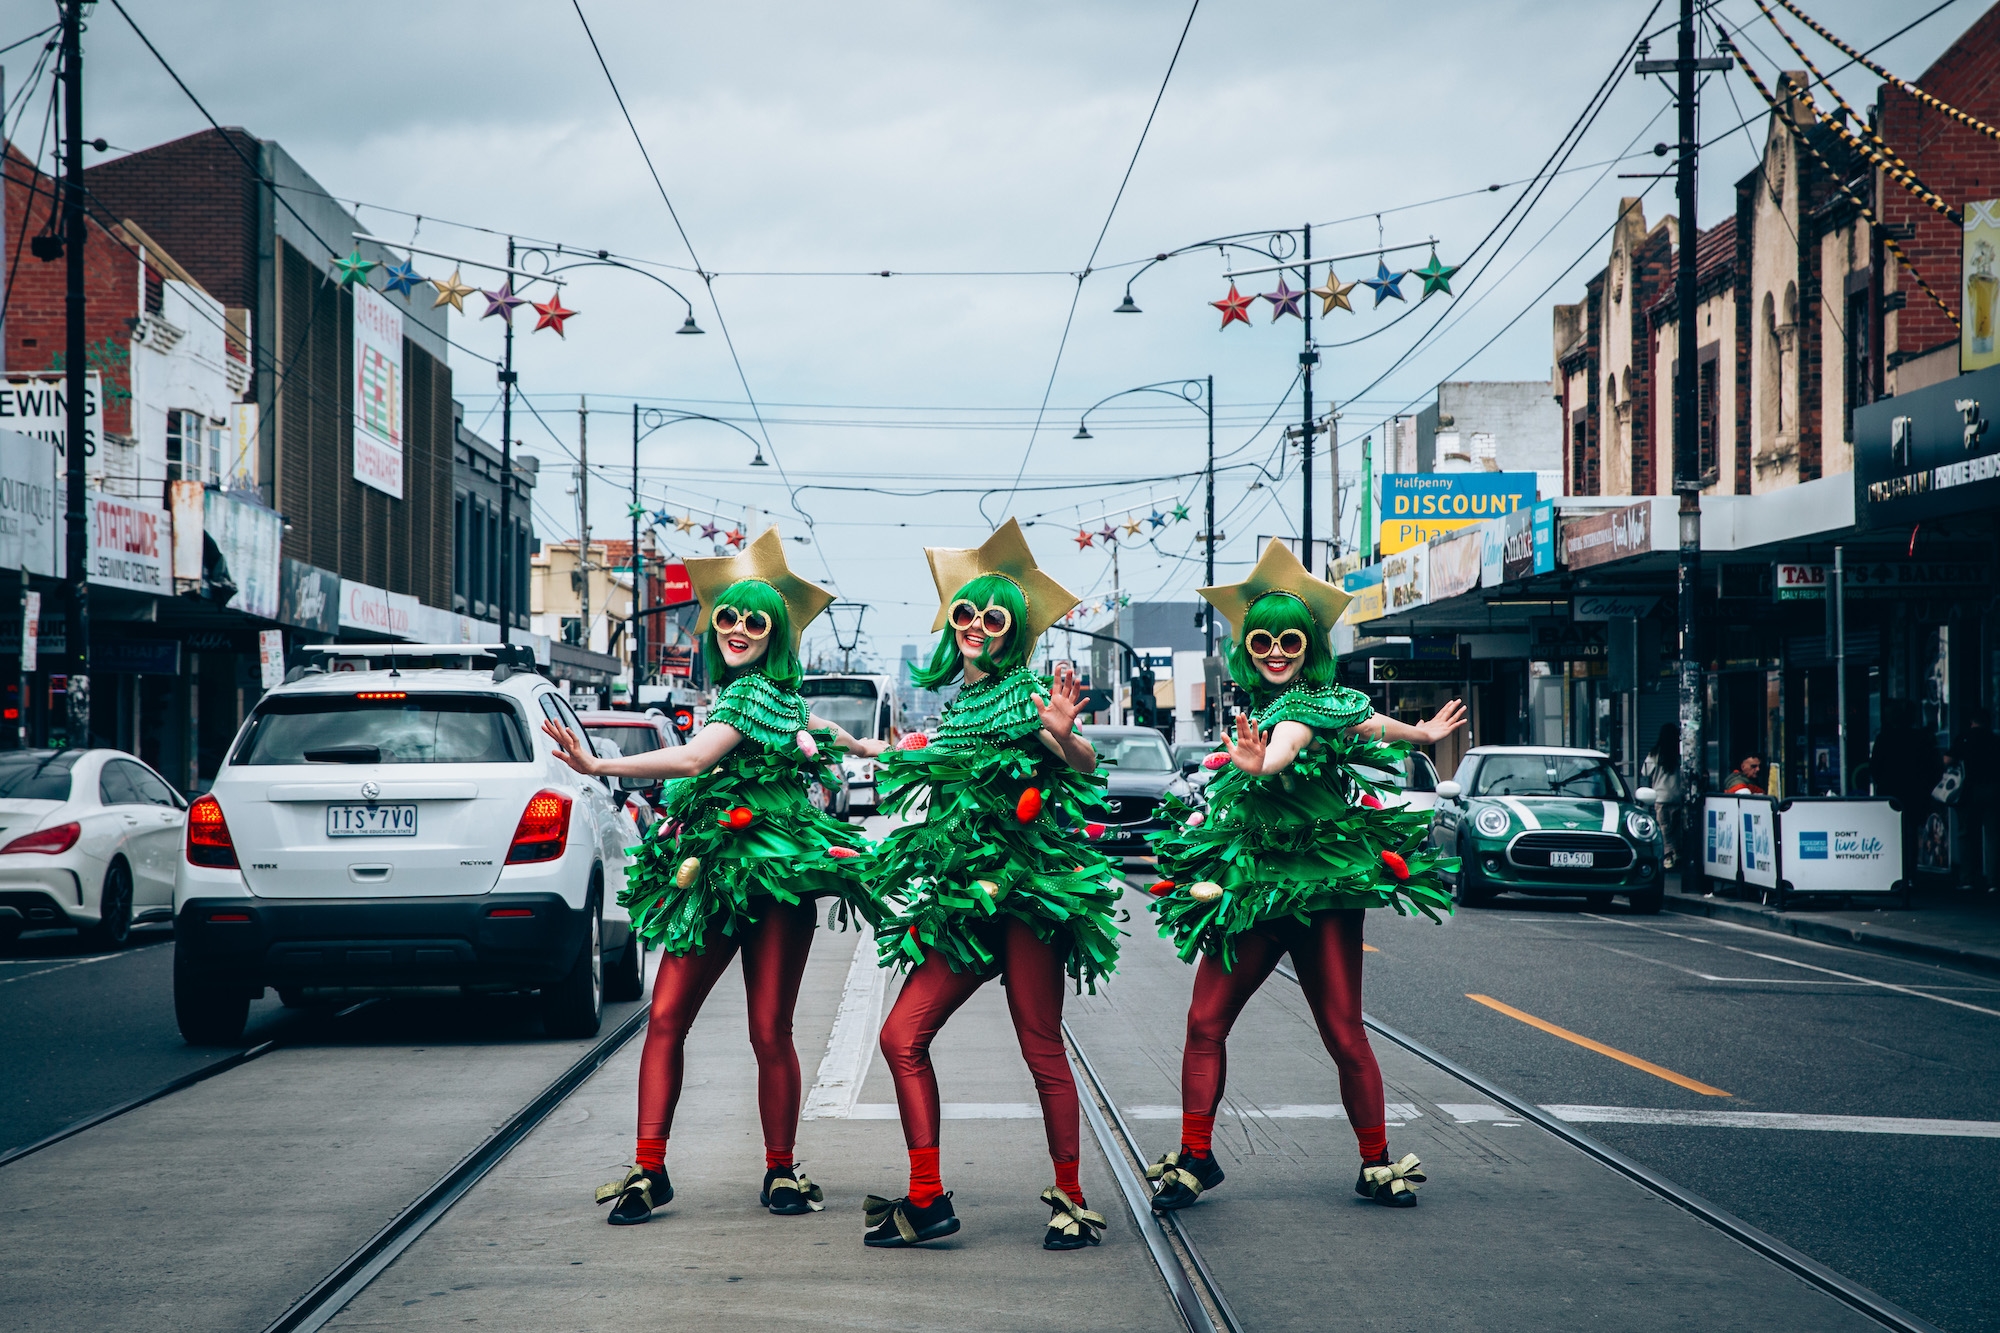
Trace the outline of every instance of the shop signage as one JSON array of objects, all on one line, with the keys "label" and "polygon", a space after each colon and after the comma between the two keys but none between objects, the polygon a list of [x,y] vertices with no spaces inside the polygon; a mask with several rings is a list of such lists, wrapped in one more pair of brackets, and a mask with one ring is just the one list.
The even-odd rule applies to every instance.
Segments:
[{"label": "shop signage", "polygon": [[1603,622],[1626,619],[1642,619],[1651,613],[1660,599],[1652,596],[1580,595],[1572,599],[1571,620],[1585,622]]},{"label": "shop signage", "polygon": [[93,491],[87,496],[89,528],[88,574],[90,583],[164,596],[172,595],[170,559],[170,520],[165,510]]},{"label": "shop signage", "polygon": [[342,580],[339,609],[339,627],[407,639],[416,620],[416,611],[420,604],[416,598],[349,580]]},{"label": "shop signage", "polygon": [[1553,572],[1556,566],[1557,543],[1556,512],[1553,500],[1537,502],[1531,512],[1533,562],[1532,573],[1538,575]]},{"label": "shop signage", "polygon": [[1853,565],[1846,568],[1843,585],[1847,595],[1873,596],[1920,595],[1986,588],[1992,580],[1992,567],[1984,562],[1952,561],[1891,561]]},{"label": "shop signage", "polygon": [[1453,472],[1384,474],[1380,548],[1385,555],[1403,551],[1436,537],[1532,506],[1538,493],[1536,473]]},{"label": "shop signage", "polygon": [[680,562],[672,562],[665,565],[661,578],[660,593],[663,605],[673,605],[694,600],[691,581],[686,565]]},{"label": "shop signage", "polygon": [[203,575],[203,536],[205,525],[205,488],[197,481],[175,480],[168,483],[168,506],[171,518],[172,546],[171,566],[173,577],[181,581],[199,581]]},{"label": "shop signage", "polygon": [[281,684],[285,675],[283,631],[274,629],[258,632],[259,650],[260,682],[263,689],[270,690]]},{"label": "shop signage", "polygon": [[400,500],[403,496],[403,413],[402,314],[366,283],[353,287],[353,458],[353,479]]},{"label": "shop signage", "polygon": [[[1507,519],[1489,519],[1475,528],[1480,534],[1482,543],[1480,577],[1480,585],[1486,587],[1496,587],[1505,581],[1504,572],[1505,557],[1504,526]],[[1522,509],[1521,514],[1525,517],[1529,511]]]},{"label": "shop signage", "polygon": [[187,630],[182,639],[188,652],[235,654],[247,651],[247,641],[234,631],[222,629]]},{"label": "shop signage", "polygon": [[180,675],[182,643],[169,639],[140,639],[121,637],[101,640],[93,633],[91,662],[94,673],[171,676]]},{"label": "shop signage", "polygon": [[1541,625],[1533,628],[1530,657],[1539,661],[1577,661],[1605,659],[1608,655],[1608,625],[1602,621],[1596,623]]},{"label": "shop signage", "polygon": [[1486,683],[1491,681],[1492,665],[1490,659],[1437,661],[1377,657],[1369,659],[1369,679],[1371,683]]},{"label": "shop signage", "polygon": [[1996,302],[2000,302],[2000,200],[1967,201],[1964,206],[1962,257],[1964,323],[1961,330],[1960,363],[1962,373],[2000,364],[2000,342],[1996,342]]},{"label": "shop signage", "polygon": [[1502,582],[1512,582],[1527,578],[1535,572],[1536,549],[1534,540],[1533,521],[1539,505],[1531,509],[1512,513],[1497,521],[1501,531],[1502,555]]},{"label": "shop signage", "polygon": [[282,558],[280,604],[278,618],[283,623],[326,634],[336,634],[340,626],[339,606],[341,581],[338,575],[310,564],[288,558]]},{"label": "shop signage", "polygon": [[64,530],[63,503],[58,489],[56,453],[47,442],[10,429],[0,429],[0,568],[25,569],[30,573],[60,577],[64,569],[63,534]]},{"label": "shop signage", "polygon": [[1857,510],[1864,524],[1873,528],[1895,527],[1950,514],[1990,511],[2000,497],[2000,430],[1992,422],[2000,413],[2000,363],[1942,382],[1859,407],[1854,412],[1854,446]]},{"label": "shop signage", "polygon": [[1394,615],[1423,605],[1427,601],[1429,558],[1427,543],[1412,550],[1388,556],[1383,562],[1383,614]]},{"label": "shop signage", "polygon": [[1773,590],[1776,601],[1824,599],[1828,578],[1828,568],[1821,564],[1792,564],[1778,563],[1773,566]]},{"label": "shop signage", "polygon": [[1475,529],[1438,538],[1428,543],[1430,561],[1427,601],[1439,602],[1471,592],[1479,586],[1484,547],[1484,535]]},{"label": "shop signage", "polygon": [[1589,568],[1651,551],[1651,505],[1650,501],[1611,511],[1565,517],[1562,526],[1562,562],[1571,569]]},{"label": "shop signage", "polygon": [[[23,434],[54,447],[55,458],[64,459],[67,430],[67,403],[66,378],[60,371],[35,375],[10,377],[0,384],[0,429]],[[101,436],[101,375],[95,371],[86,372],[85,409],[86,457],[96,456],[96,443]]]},{"label": "shop signage", "polygon": [[204,530],[226,562],[230,576],[238,590],[225,606],[266,620],[277,618],[280,600],[280,570],[283,517],[259,504],[234,498],[234,494],[213,489],[205,493]]},{"label": "shop signage", "polygon": [[41,593],[29,592],[24,595],[24,613],[21,623],[21,672],[31,673],[38,670],[39,626],[41,607]]},{"label": "shop signage", "polygon": [[1375,580],[1354,591],[1348,605],[1343,612],[1338,624],[1354,625],[1381,618],[1385,612],[1384,592],[1385,586],[1380,575],[1380,566],[1375,566],[1376,576]]}]

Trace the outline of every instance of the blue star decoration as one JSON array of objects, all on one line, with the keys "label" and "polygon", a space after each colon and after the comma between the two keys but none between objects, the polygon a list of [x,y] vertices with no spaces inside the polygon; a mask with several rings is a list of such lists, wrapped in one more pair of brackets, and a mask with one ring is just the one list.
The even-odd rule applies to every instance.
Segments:
[{"label": "blue star decoration", "polygon": [[413,261],[407,261],[401,265],[390,264],[385,267],[385,290],[409,296],[418,285],[428,285],[428,280],[415,272]]},{"label": "blue star decoration", "polygon": [[1165,527],[1168,519],[1161,512],[1154,510],[1149,515],[1147,520],[1155,530]]},{"label": "blue star decoration", "polygon": [[1458,266],[1442,266],[1434,251],[1425,267],[1411,271],[1411,275],[1423,278],[1424,288],[1420,300],[1439,291],[1447,295],[1452,295],[1448,281],[1458,270]]},{"label": "blue star decoration", "polygon": [[652,520],[655,525],[661,527],[671,526],[674,522],[674,516],[662,509],[653,511]]},{"label": "blue star decoration", "polygon": [[1390,297],[1400,300],[1407,300],[1400,289],[1400,282],[1406,274],[1402,271],[1392,272],[1386,268],[1386,264],[1378,256],[1378,275],[1374,278],[1365,278],[1361,280],[1362,284],[1370,287],[1375,292],[1375,306],[1378,307],[1386,299]]},{"label": "blue star decoration", "polygon": [[1261,298],[1271,303],[1273,309],[1271,322],[1275,323],[1280,317],[1286,314],[1302,318],[1301,301],[1306,293],[1300,290],[1290,289],[1283,276],[1274,292],[1262,294]]}]

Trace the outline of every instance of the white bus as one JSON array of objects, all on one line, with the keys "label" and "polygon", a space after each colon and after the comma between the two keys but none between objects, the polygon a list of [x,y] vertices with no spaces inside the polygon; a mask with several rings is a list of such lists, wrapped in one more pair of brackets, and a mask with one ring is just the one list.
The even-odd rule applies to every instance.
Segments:
[{"label": "white bus", "polygon": [[[859,739],[880,739],[894,744],[902,735],[902,721],[893,678],[887,675],[857,674],[829,674],[806,676],[800,690],[814,716],[838,724]],[[850,754],[843,762],[850,813],[873,814],[876,804],[873,760]]]}]

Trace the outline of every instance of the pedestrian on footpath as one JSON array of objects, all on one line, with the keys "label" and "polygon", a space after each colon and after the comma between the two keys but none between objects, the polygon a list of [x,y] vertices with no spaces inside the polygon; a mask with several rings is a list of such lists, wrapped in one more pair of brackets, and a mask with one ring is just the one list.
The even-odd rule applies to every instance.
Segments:
[{"label": "pedestrian on footpath", "polygon": [[1919,711],[1906,700],[1887,700],[1882,707],[1882,725],[1874,741],[1869,760],[1874,791],[1897,802],[1902,826],[1904,880],[1914,885],[1920,842],[1932,805],[1931,792],[1943,769],[1934,736],[1918,724]]},{"label": "pedestrian on footpath", "polygon": [[1668,870],[1675,867],[1685,817],[1681,802],[1679,763],[1679,728],[1675,723],[1662,725],[1655,745],[1642,762],[1641,782],[1655,791],[1655,807],[1667,832],[1663,864]]},{"label": "pedestrian on footpath", "polygon": [[1199,590],[1234,628],[1224,654],[1233,681],[1250,692],[1255,715],[1238,716],[1236,736],[1206,762],[1223,770],[1205,790],[1208,809],[1153,837],[1162,881],[1152,888],[1161,933],[1172,939],[1184,961],[1200,953],[1183,1048],[1181,1145],[1150,1167],[1156,1212],[1188,1207],[1224,1180],[1211,1143],[1223,1092],[1228,1034],[1245,1005],[1287,953],[1338,1073],[1341,1097],[1362,1158],[1355,1192],[1382,1205],[1410,1207],[1424,1175],[1415,1153],[1391,1161],[1381,1074],[1362,1024],[1363,917],[1367,907],[1449,913],[1453,900],[1441,877],[1457,865],[1428,846],[1429,812],[1382,805],[1378,775],[1401,770],[1408,744],[1436,744],[1466,724],[1465,706],[1456,699],[1415,727],[1376,713],[1364,693],[1338,686],[1329,633],[1349,598],[1335,586],[1312,576],[1282,542],[1273,538],[1246,582]]},{"label": "pedestrian on footpath", "polygon": [[686,561],[701,611],[697,626],[708,677],[724,684],[702,730],[684,745],[628,757],[599,758],[585,739],[551,721],[544,724],[565,763],[584,774],[674,779],[618,900],[630,910],[633,931],[662,951],[640,1063],[635,1162],[596,1192],[613,1226],[642,1224],[674,1197],[664,1157],[683,1080],[685,1038],[707,997],[738,951],[742,954],[766,1168],[758,1203],[776,1215],[799,1215],[821,1210],[823,1193],[794,1162],[803,1081],[793,1036],[793,1013],[817,923],[817,898],[834,898],[840,919],[878,920],[879,912],[864,883],[867,845],[854,827],[817,811],[807,799],[808,784],[844,751],[873,756],[885,747],[810,715],[800,693],[799,643],[804,627],[832,601],[831,594],[789,571],[775,526],[739,555]]},{"label": "pedestrian on footpath", "polygon": [[1119,870],[1089,843],[1084,824],[1104,808],[1096,752],[1074,728],[1083,697],[1073,673],[1048,681],[1026,667],[1039,637],[1078,601],[1038,567],[1017,523],[1011,518],[978,549],[926,549],[941,605],[933,628],[944,630],[928,663],[911,673],[917,688],[935,690],[963,681],[923,748],[892,750],[875,772],[880,810],[923,817],[892,831],[877,847],[870,884],[893,912],[878,932],[882,965],[911,968],[881,1031],[880,1046],[892,1076],[910,1160],[908,1193],[898,1198],[867,1197],[865,1245],[908,1247],[955,1233],[961,1227],[939,1173],[941,1099],[929,1052],[935,1033],[988,981],[1001,976],[1020,1049],[1036,1084],[1056,1183],[1038,1196],[1052,1209],[1041,1243],[1050,1251],[1098,1245],[1106,1219],[1087,1209],[1079,1181],[1080,1105],[1061,1031],[1066,976],[1093,989],[1115,967],[1118,945],[1114,916],[1124,884]]},{"label": "pedestrian on footpath", "polygon": [[1956,861],[1962,887],[1978,892],[1995,892],[1995,856],[2000,853],[2000,740],[1990,728],[1990,718],[1986,710],[1973,710],[1967,719],[1966,728],[1943,758],[1960,766],[1963,775],[1957,802],[1959,845]]},{"label": "pedestrian on footpath", "polygon": [[1766,790],[1763,781],[1763,763],[1760,756],[1753,754],[1741,759],[1724,784],[1723,791],[1725,795],[1766,795]]}]

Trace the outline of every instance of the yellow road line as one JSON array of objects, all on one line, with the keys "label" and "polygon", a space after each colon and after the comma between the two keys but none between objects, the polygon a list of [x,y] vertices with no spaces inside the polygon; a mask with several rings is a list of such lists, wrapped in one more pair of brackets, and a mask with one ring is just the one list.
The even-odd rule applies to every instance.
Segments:
[{"label": "yellow road line", "polygon": [[1377,953],[1382,952],[1375,946],[1364,943],[1362,946],[1363,952],[1372,953]]},{"label": "yellow road line", "polygon": [[1566,1029],[1485,995],[1468,993],[1467,998],[1533,1027],[1702,1095],[1728,1097],[1730,1093]]}]

